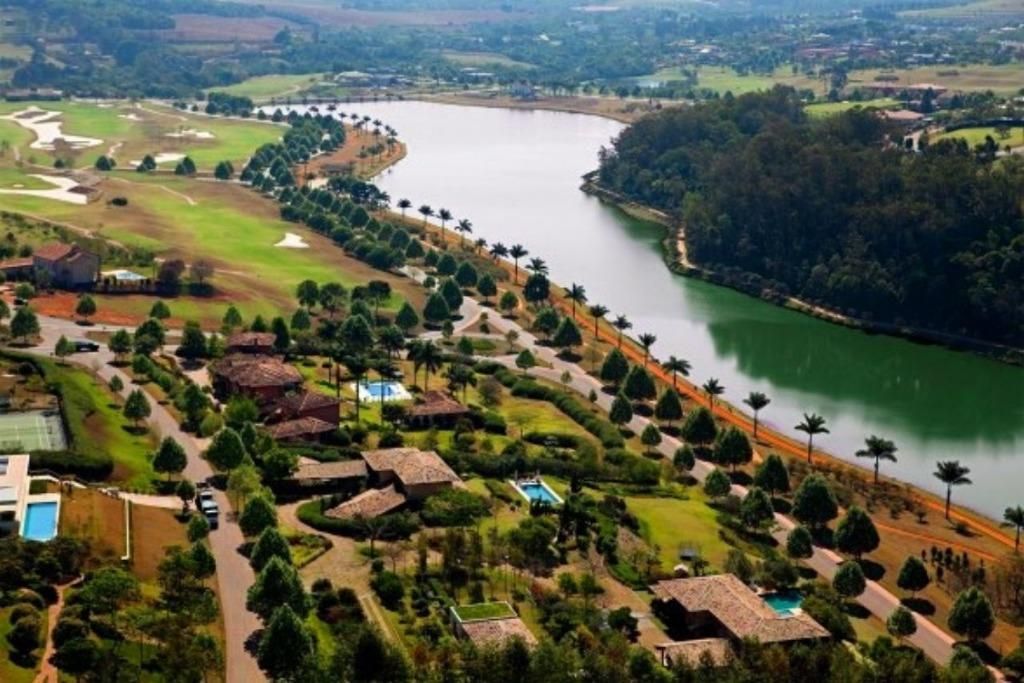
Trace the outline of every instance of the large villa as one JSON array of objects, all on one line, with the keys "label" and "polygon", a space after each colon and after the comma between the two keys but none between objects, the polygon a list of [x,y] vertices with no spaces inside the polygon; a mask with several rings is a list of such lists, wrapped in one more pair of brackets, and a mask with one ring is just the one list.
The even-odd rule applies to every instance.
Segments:
[{"label": "large villa", "polygon": [[0,456],[0,533],[9,534],[17,534],[29,540],[48,541],[57,535],[60,501],[60,495],[56,493],[43,493],[35,494],[31,492],[31,485],[34,478],[29,475],[30,456],[25,454]]}]

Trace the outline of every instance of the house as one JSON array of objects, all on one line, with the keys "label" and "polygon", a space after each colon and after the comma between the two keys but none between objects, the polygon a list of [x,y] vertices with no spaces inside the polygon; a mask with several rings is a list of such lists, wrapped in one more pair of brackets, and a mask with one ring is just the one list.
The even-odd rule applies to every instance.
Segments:
[{"label": "house", "polygon": [[70,289],[86,287],[92,287],[98,279],[100,268],[100,260],[98,255],[89,252],[74,244],[48,243],[37,248],[32,255],[34,270],[48,273],[51,283],[57,286]]},{"label": "house", "polygon": [[394,511],[405,505],[407,498],[392,485],[379,489],[369,489],[325,512],[325,516],[341,519],[349,519],[357,517],[372,518]]},{"label": "house", "polygon": [[314,418],[331,424],[337,427],[340,423],[340,399],[318,392],[301,391],[296,393],[290,394],[277,401],[272,412],[266,421],[270,423],[305,418]]},{"label": "house", "polygon": [[215,393],[222,398],[238,395],[249,397],[259,405],[266,406],[301,388],[303,381],[302,375],[292,366],[274,357],[242,354],[231,354],[211,365],[212,382]]},{"label": "house", "polygon": [[[735,647],[745,640],[756,640],[764,644],[778,643],[782,644],[829,639],[830,633],[807,614],[799,611],[779,613],[733,574],[720,575],[660,581],[651,588],[655,598],[652,608],[668,627],[669,633],[677,636],[675,641],[657,646],[664,662],[674,658],[698,656],[705,649],[711,651],[713,657],[727,656],[723,640]],[[694,641],[708,641],[693,645]]]},{"label": "house", "polygon": [[470,410],[445,392],[435,390],[431,390],[423,393],[419,401],[408,409],[406,417],[407,424],[414,428],[428,428],[432,427],[451,428],[460,418],[470,415]]},{"label": "house", "polygon": [[9,102],[34,101],[60,101],[63,97],[63,93],[61,90],[45,88],[32,88],[28,89],[15,89],[7,90],[4,94],[5,100]]},{"label": "house", "polygon": [[274,353],[274,346],[276,335],[271,333],[243,331],[230,335],[227,340],[226,344],[226,348],[229,353],[260,354],[268,355]]},{"label": "house", "polygon": [[296,481],[311,484],[324,484],[342,480],[363,479],[367,478],[367,470],[364,460],[344,460],[331,462],[312,462],[300,465],[291,478]]},{"label": "house", "polygon": [[509,641],[517,638],[530,647],[537,645],[537,639],[507,601],[463,606],[451,606],[450,611],[454,632],[459,637],[470,641],[479,648],[494,647],[501,647]]},{"label": "house", "polygon": [[429,496],[462,483],[458,476],[436,452],[403,447],[362,452],[362,457],[366,464],[371,484],[379,486],[394,485],[411,500],[421,500]]},{"label": "house", "polygon": [[7,534],[17,533],[20,528],[20,521],[22,517],[26,497],[28,496],[30,484],[28,476],[29,455],[6,455],[0,457],[0,533]]},{"label": "house", "polygon": [[291,441],[308,442],[317,441],[337,430],[337,425],[312,417],[302,417],[297,419],[272,424],[267,427],[270,436],[276,441]]}]

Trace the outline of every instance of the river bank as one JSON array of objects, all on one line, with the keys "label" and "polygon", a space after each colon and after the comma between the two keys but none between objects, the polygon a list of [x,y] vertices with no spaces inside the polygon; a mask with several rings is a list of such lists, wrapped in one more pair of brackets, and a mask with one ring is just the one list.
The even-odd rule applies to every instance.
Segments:
[{"label": "river bank", "polygon": [[940,346],[954,351],[969,352],[1010,365],[1024,366],[1024,350],[981,340],[930,329],[853,317],[822,305],[814,304],[764,286],[758,276],[749,273],[716,271],[698,265],[689,260],[685,252],[685,241],[681,233],[681,227],[668,214],[632,201],[613,191],[603,187],[595,180],[596,171],[586,175],[580,190],[616,207],[635,218],[659,224],[665,228],[666,236],[662,243],[663,257],[667,267],[674,273],[730,288],[769,303],[831,323],[871,334],[881,334],[902,338],[919,344]]},{"label": "river bank", "polygon": [[541,96],[530,99],[522,99],[495,93],[471,93],[421,93],[408,96],[408,99],[461,106],[524,110],[543,110],[599,116],[627,124],[633,123],[646,114],[659,109],[662,105],[652,106],[645,100],[624,99],[603,97],[567,96]]}]

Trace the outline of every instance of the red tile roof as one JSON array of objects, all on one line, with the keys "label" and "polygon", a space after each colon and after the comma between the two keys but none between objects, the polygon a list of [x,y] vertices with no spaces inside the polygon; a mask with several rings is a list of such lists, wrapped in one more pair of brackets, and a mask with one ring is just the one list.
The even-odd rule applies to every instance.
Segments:
[{"label": "red tile roof", "polygon": [[362,456],[369,469],[378,472],[391,471],[405,486],[431,483],[462,482],[458,476],[436,452],[424,451],[414,448],[394,448],[363,452]]},{"label": "red tile roof", "polygon": [[317,463],[301,465],[291,477],[296,480],[343,479],[366,477],[367,471],[366,464],[361,460],[347,460],[343,461]]},{"label": "red tile roof", "polygon": [[268,332],[254,332],[247,331],[235,333],[228,337],[227,344],[228,348],[239,347],[250,347],[257,346],[272,347],[276,339],[276,335]]},{"label": "red tile roof", "polygon": [[531,646],[537,643],[536,638],[523,621],[518,617],[505,617],[496,619],[485,619],[462,622],[460,625],[468,639],[478,646],[501,645],[514,638],[520,638],[527,645]]},{"label": "red tile roof", "polygon": [[276,408],[287,414],[296,414],[305,411],[330,406],[340,406],[340,400],[336,398],[322,393],[304,391],[287,395],[277,402]]},{"label": "red tile roof", "polygon": [[75,245],[60,243],[47,243],[36,248],[33,252],[33,256],[46,260],[57,261],[69,255],[72,251],[76,249]]},{"label": "red tile roof", "polygon": [[222,359],[214,365],[212,369],[213,373],[227,379],[231,382],[240,387],[252,388],[291,385],[301,385],[303,379],[301,373],[292,366],[272,357],[258,357],[242,355],[231,355]]},{"label": "red tile roof", "polygon": [[275,424],[268,427],[269,435],[276,440],[282,440],[306,437],[316,437],[333,431],[337,429],[336,425],[311,417],[304,417]]},{"label": "red tile roof", "polygon": [[423,392],[419,402],[409,408],[407,413],[409,417],[425,417],[463,415],[470,413],[469,409],[444,392],[435,390]]},{"label": "red tile roof", "polygon": [[325,512],[325,516],[343,519],[353,518],[358,516],[370,518],[384,514],[404,505],[406,501],[405,496],[396,490],[394,486],[389,486],[383,489],[369,489]]}]

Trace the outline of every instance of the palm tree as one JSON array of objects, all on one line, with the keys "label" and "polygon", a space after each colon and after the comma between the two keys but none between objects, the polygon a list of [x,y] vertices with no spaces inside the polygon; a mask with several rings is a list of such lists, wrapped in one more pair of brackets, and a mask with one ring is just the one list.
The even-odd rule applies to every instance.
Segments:
[{"label": "palm tree", "polygon": [[572,317],[575,321],[576,315],[576,305],[579,304],[581,305],[586,303],[587,299],[584,286],[574,282],[569,289],[566,290],[566,298],[570,300],[572,304]]},{"label": "palm tree", "polygon": [[809,464],[812,460],[813,440],[814,435],[831,432],[825,427],[826,421],[823,417],[814,413],[808,414],[804,413],[802,422],[795,426],[796,430],[804,432],[808,435],[807,457]]},{"label": "palm tree", "polygon": [[1015,552],[1019,552],[1021,536],[1021,531],[1024,526],[1024,508],[1019,506],[1006,508],[1004,515],[1004,522],[1002,526],[1014,527],[1016,532],[1015,543]]},{"label": "palm tree", "polygon": [[753,437],[756,441],[758,432],[759,420],[759,411],[767,406],[771,401],[764,393],[758,392],[750,392],[747,397],[742,401],[754,412],[753,431]]},{"label": "palm tree", "polygon": [[402,218],[404,219],[406,214],[406,210],[412,207],[412,203],[410,199],[403,198],[398,201],[397,206],[400,209]]},{"label": "palm tree", "polygon": [[691,364],[687,360],[678,358],[673,355],[666,361],[662,364],[664,369],[672,374],[673,382],[673,390],[677,390],[677,375],[680,374],[685,377],[689,375]]},{"label": "palm tree", "polygon": [[460,247],[464,247],[465,238],[465,234],[470,234],[473,232],[471,220],[465,219],[460,219],[455,227],[455,230],[460,233]]},{"label": "palm tree", "polygon": [[656,335],[649,333],[644,333],[638,336],[638,341],[644,349],[644,365],[646,366],[652,345],[657,341]]},{"label": "palm tree", "polygon": [[621,350],[624,331],[632,328],[632,324],[625,315],[618,315],[615,319],[612,324],[618,331],[617,347]]},{"label": "palm tree", "polygon": [[896,462],[897,459],[895,454],[898,449],[892,441],[871,434],[865,441],[866,448],[856,451],[856,457],[874,458],[874,483],[877,485],[879,477],[879,466],[881,460]]},{"label": "palm tree", "polygon": [[548,267],[544,259],[537,257],[532,257],[527,266],[527,270],[536,275],[548,275]]},{"label": "palm tree", "polygon": [[945,509],[945,518],[949,521],[949,516],[951,500],[951,494],[953,486],[968,485],[973,482],[965,475],[970,474],[970,468],[960,465],[959,461],[939,461],[934,476],[947,485],[947,491]]},{"label": "palm tree", "polygon": [[406,359],[413,362],[413,384],[416,384],[419,371],[422,366],[420,359],[425,342],[419,339],[414,339],[409,342],[406,347]]},{"label": "palm tree", "polygon": [[523,258],[529,254],[528,250],[520,244],[513,244],[508,251],[508,255],[511,256],[514,261],[514,284],[518,284],[518,267],[519,259]]},{"label": "palm tree", "polygon": [[605,316],[609,311],[607,307],[599,304],[589,306],[588,312],[594,321],[594,332],[595,340],[599,339],[599,332],[598,328],[599,320]]},{"label": "palm tree", "polygon": [[709,406],[713,411],[715,397],[724,394],[724,388],[716,378],[709,378],[702,386],[703,389],[707,394],[709,398]]},{"label": "palm tree", "polygon": [[501,242],[497,242],[492,244],[489,252],[495,261],[501,258],[509,256],[509,249]]},{"label": "palm tree", "polygon": [[447,221],[452,220],[453,216],[451,212],[444,208],[438,209],[437,215],[439,219],[441,224],[442,232],[444,231]]},{"label": "palm tree", "polygon": [[423,217],[423,224],[425,228],[428,218],[434,215],[434,210],[428,205],[421,205],[418,210]]},{"label": "palm tree", "polygon": [[424,343],[419,352],[418,357],[420,364],[426,371],[426,375],[424,389],[428,391],[430,376],[437,371],[442,367],[444,357],[441,349],[434,344],[433,341],[429,340]]},{"label": "palm tree", "polygon": [[355,403],[356,409],[356,418],[357,424],[360,423],[360,410],[361,406],[360,389],[364,377],[370,366],[366,357],[360,354],[346,355],[343,362],[346,367],[355,380],[356,392],[356,399]]},{"label": "palm tree", "polygon": [[487,240],[481,237],[476,239],[474,243],[474,251],[478,256],[482,249],[486,248],[487,244]]}]

